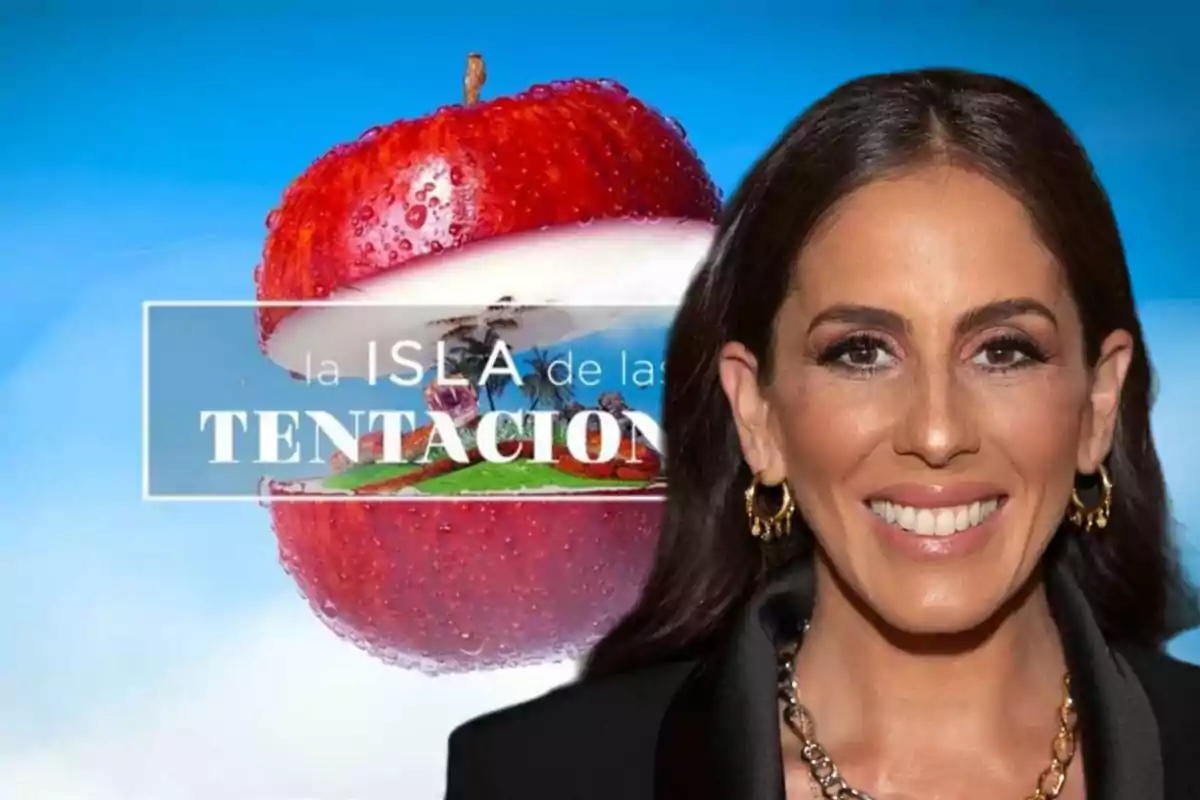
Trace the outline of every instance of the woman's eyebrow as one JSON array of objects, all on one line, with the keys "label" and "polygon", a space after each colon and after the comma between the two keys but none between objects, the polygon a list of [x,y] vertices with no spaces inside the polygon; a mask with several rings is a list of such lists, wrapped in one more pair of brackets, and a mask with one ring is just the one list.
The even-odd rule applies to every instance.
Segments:
[{"label": "woman's eyebrow", "polygon": [[1014,317],[1031,314],[1042,317],[1058,329],[1058,320],[1054,313],[1044,304],[1031,298],[1011,298],[990,303],[980,306],[967,312],[960,317],[956,325],[956,332],[960,335],[979,328],[1005,321]]},{"label": "woman's eyebrow", "polygon": [[870,306],[851,304],[838,304],[825,309],[815,316],[808,327],[810,333],[819,326],[826,323],[834,322],[868,326],[893,331],[907,331],[908,325],[902,316],[892,311]]},{"label": "woman's eyebrow", "polygon": [[[1026,314],[1041,316],[1057,328],[1058,324],[1057,316],[1044,304],[1031,298],[1012,298],[996,301],[974,308],[960,316],[956,324],[956,332],[960,335],[973,330]],[[820,325],[831,322],[867,326],[900,333],[910,329],[909,323],[901,315],[887,309],[857,304],[838,304],[824,309],[814,317],[807,329],[810,333]]]}]

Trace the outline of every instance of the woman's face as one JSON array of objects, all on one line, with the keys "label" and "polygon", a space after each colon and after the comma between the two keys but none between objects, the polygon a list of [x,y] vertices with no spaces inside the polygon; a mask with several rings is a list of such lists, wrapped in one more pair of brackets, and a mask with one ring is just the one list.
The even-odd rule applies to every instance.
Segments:
[{"label": "woman's face", "polygon": [[945,633],[967,630],[985,622],[1026,582],[1067,510],[1076,473],[1093,474],[1110,449],[1120,388],[1133,348],[1125,332],[1109,335],[1094,369],[1085,362],[1081,322],[1061,269],[1040,240],[1021,202],[984,176],[950,167],[929,167],[865,186],[842,201],[797,258],[792,290],[777,316],[772,380],[760,387],[755,358],[735,342],[725,347],[721,377],[735,411],[748,464],[769,485],[786,479],[833,569],[850,589],[891,625],[910,632]]}]

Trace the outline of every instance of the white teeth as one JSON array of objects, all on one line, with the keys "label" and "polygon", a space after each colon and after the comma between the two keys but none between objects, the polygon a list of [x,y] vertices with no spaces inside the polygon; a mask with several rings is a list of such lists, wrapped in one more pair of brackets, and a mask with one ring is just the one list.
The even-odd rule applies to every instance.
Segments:
[{"label": "white teeth", "polygon": [[998,497],[987,500],[959,506],[938,508],[918,508],[896,504],[889,501],[877,500],[871,502],[870,508],[876,515],[906,531],[921,536],[946,536],[969,529],[981,523],[997,510],[999,503]]},{"label": "white teeth", "polygon": [[954,519],[955,530],[965,530],[969,524],[969,510],[967,506],[961,506],[957,508]]}]

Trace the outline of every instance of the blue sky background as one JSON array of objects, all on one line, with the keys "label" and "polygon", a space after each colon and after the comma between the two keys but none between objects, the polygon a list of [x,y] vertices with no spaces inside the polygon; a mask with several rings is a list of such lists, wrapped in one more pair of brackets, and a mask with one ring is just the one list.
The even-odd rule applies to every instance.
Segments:
[{"label": "blue sky background", "polygon": [[[979,4],[852,4],[673,2],[596,4],[459,2],[442,9],[408,3],[245,2],[202,5],[69,2],[0,5],[0,294],[0,464],[0,580],[11,605],[0,617],[0,795],[17,798],[396,797],[430,800],[441,795],[442,733],[467,716],[539,691],[569,674],[560,667],[435,683],[376,664],[319,628],[278,566],[264,510],[255,506],[143,505],[139,479],[140,302],[148,298],[249,299],[266,214],[292,178],[321,152],[375,124],[428,112],[459,97],[464,53],[482,50],[488,61],[487,97],[565,76],[613,77],[682,122],[719,185],[727,191],[788,120],[836,83],[867,71],[951,64],[999,72],[1028,82],[1058,108],[1087,144],[1117,209],[1163,390],[1156,425],[1179,518],[1200,530],[1200,440],[1189,408],[1199,391],[1200,294],[1196,188],[1200,183],[1200,22],[1183,4],[1005,3],[1006,11],[983,11]],[[1180,654],[1200,662],[1200,638],[1179,644]]]}]

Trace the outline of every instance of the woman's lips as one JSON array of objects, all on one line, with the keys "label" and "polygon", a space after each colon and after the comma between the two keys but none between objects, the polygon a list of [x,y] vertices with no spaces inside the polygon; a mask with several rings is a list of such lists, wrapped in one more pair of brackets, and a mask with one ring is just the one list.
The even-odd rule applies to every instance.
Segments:
[{"label": "woman's lips", "polygon": [[953,507],[1006,496],[1008,491],[999,484],[980,482],[959,482],[950,484],[916,483],[894,484],[872,493],[867,497],[867,501],[884,500],[900,505],[918,508],[936,508]]},{"label": "woman's lips", "polygon": [[1001,488],[995,485],[977,483],[945,486],[908,484],[891,487],[873,495],[864,503],[872,518],[872,526],[891,547],[914,557],[923,558],[966,554],[982,548],[991,532],[995,530],[997,518],[1004,509],[1007,496]]}]

